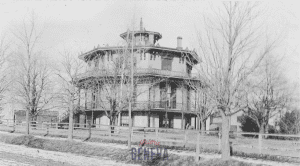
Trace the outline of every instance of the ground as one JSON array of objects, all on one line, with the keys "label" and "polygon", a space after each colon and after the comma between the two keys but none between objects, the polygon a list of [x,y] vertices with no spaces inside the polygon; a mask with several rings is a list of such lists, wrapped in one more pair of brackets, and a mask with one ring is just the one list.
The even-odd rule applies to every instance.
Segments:
[{"label": "ground", "polygon": [[[13,145],[2,143],[0,143],[0,165],[6,166],[17,165],[59,165],[57,166],[63,165],[67,166],[80,165],[91,165],[89,166],[98,165],[133,165],[131,164],[125,164],[118,162],[113,161],[109,158],[105,157],[93,156],[85,156],[68,153],[57,152],[25,147],[26,146]],[[255,164],[270,165],[276,165],[293,166],[297,164],[289,163],[281,163],[272,161],[256,160],[247,158],[233,157],[234,160],[249,163]],[[107,149],[115,148],[122,149],[126,149],[127,145],[108,143],[83,142],[87,145],[91,145],[95,147],[107,147]],[[181,156],[194,156],[195,153],[193,152],[174,150],[169,150],[168,154],[175,154]],[[220,158],[220,155],[216,154],[200,154],[202,161]],[[46,139],[61,140],[65,140],[65,138],[59,138],[36,136],[39,138]],[[4,132],[0,132],[1,135],[22,135],[20,134],[12,134]],[[75,139],[74,142],[82,142],[82,140]]]},{"label": "ground", "polygon": [[33,165],[44,166],[80,166],[84,165],[89,166],[115,166],[119,165],[130,166],[135,164],[128,164],[118,163],[107,158],[100,158],[98,157],[77,155],[69,153],[64,153],[44,150],[40,149],[30,148],[23,146],[7,144],[0,142],[0,166],[29,166]]}]

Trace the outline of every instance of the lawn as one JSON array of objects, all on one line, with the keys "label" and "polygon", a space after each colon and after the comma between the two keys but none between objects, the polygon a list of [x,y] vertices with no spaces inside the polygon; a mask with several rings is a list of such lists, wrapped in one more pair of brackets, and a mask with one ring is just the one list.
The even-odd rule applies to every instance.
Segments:
[{"label": "lawn", "polygon": [[[18,145],[24,145],[28,147],[53,151],[65,152],[78,154],[86,156],[97,156],[104,159],[111,159],[119,162],[126,163],[130,163],[144,165],[162,165],[160,166],[169,165],[189,165],[194,166],[198,165],[221,166],[225,166],[229,165],[236,166],[252,166],[256,164],[251,164],[233,160],[223,161],[219,159],[207,160],[202,159],[197,163],[194,162],[194,157],[188,156],[181,156],[172,154],[168,154],[167,159],[162,156],[154,156],[151,161],[151,157],[147,160],[132,160],[132,154],[131,150],[122,149],[107,147],[94,146],[85,144],[86,143],[79,142],[62,140],[37,138],[33,136],[26,136],[4,135],[0,134],[0,140],[7,143]],[[145,154],[140,154],[143,156]],[[145,157],[140,157],[143,159]]]}]

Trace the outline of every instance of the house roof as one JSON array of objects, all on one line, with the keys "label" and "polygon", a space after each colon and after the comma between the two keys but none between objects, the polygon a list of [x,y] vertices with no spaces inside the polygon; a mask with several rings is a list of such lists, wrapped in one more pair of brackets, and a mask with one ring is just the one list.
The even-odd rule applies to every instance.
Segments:
[{"label": "house roof", "polygon": [[[133,49],[140,49],[155,50],[168,51],[177,53],[181,53],[185,54],[190,55],[195,64],[201,62],[200,58],[194,50],[186,50],[173,48],[157,46],[134,46]],[[79,56],[80,59],[84,60],[88,56],[98,52],[112,50],[124,50],[125,48],[126,47],[116,46],[109,46],[105,47],[99,47],[95,48],[92,50],[87,52],[80,55]]]}]

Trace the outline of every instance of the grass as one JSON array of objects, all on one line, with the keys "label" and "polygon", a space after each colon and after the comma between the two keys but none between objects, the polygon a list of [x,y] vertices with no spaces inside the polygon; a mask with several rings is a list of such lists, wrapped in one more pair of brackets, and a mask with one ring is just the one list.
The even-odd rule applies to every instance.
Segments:
[{"label": "grass", "polygon": [[194,163],[194,157],[188,156],[180,156],[172,154],[168,154],[168,159],[167,160],[160,156],[154,156],[154,160],[132,160],[132,156],[131,151],[127,150],[107,147],[102,147],[89,145],[79,142],[63,140],[45,139],[37,138],[33,136],[18,136],[4,135],[0,135],[0,140],[7,143],[18,145],[24,145],[28,147],[53,151],[66,152],[73,153],[81,155],[90,156],[96,156],[101,157],[107,159],[111,159],[119,162],[139,164],[147,166],[150,165],[157,165],[161,166],[172,165],[183,165],[200,166],[204,165],[215,166],[223,166],[227,165],[238,166],[252,166],[255,164],[251,164],[233,160],[223,161],[219,159],[209,160],[202,160],[198,163]]},{"label": "grass", "polygon": [[[300,159],[298,158],[289,157],[272,155],[252,153],[239,151],[234,150],[233,153],[234,156],[251,158],[256,159],[260,159],[274,161],[283,162],[287,162],[300,163]],[[195,151],[195,146],[186,146],[170,144],[167,142],[162,142],[159,147],[175,150]],[[109,139],[92,137],[92,138],[87,141],[94,142],[112,143],[123,144],[127,144],[127,141],[123,139],[124,140],[113,139]],[[203,146],[205,147],[200,147],[200,152],[203,153],[209,153],[220,154],[220,153],[217,149],[217,147],[207,146]],[[66,137],[65,135],[57,134],[50,134],[46,136],[55,137],[67,138]],[[244,144],[249,144],[248,139],[238,139]],[[139,143],[138,141],[131,143],[134,145],[138,145]],[[75,136],[76,139],[82,139],[82,137],[77,137]],[[147,147],[151,147],[151,145],[146,144],[145,146]],[[163,145],[164,143],[168,145]],[[40,135],[44,135],[42,134],[37,134]]]},{"label": "grass", "polygon": [[[250,153],[246,153],[237,151],[233,151],[233,156],[244,157],[256,159],[260,159],[273,161],[284,162],[289,162],[300,163],[300,160],[298,159],[285,157],[279,156],[270,155],[264,154]],[[128,141],[115,140],[111,139],[111,140],[108,139],[92,138],[88,141],[91,142],[97,142],[110,143],[123,144],[127,144]],[[160,147],[172,150],[176,150],[193,151],[193,152],[196,150],[195,147],[188,147],[176,146],[160,145]],[[208,153],[221,154],[220,151],[213,149],[204,148],[200,147],[200,153]],[[137,145],[140,143],[138,142],[132,142],[133,145]],[[153,147],[153,145],[146,144],[145,146],[148,147]]]}]

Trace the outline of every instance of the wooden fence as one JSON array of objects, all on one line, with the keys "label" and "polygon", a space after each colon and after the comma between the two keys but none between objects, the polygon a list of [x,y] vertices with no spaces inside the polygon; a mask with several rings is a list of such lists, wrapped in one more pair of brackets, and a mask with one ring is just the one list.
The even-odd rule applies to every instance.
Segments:
[{"label": "wooden fence", "polygon": [[[178,146],[183,146],[187,148],[195,148],[196,152],[195,155],[197,161],[201,150],[213,152],[217,152],[221,150],[221,134],[217,131],[206,131],[202,132],[197,130],[189,130],[160,128],[138,127],[132,127],[132,135],[131,142],[139,142],[143,140],[152,140],[161,144],[159,145]],[[233,151],[238,151],[246,153],[266,154],[271,155],[300,158],[300,135],[269,134],[238,132],[230,132],[230,140]],[[124,126],[94,125],[74,123],[74,137],[86,139],[95,138],[127,141],[129,129]],[[45,123],[31,122],[31,126],[30,131],[32,134],[53,135],[67,136],[68,132],[69,123]],[[2,120],[2,124],[0,124],[0,130],[21,132],[25,132],[26,123],[15,123],[11,120]],[[264,139],[265,136],[272,137],[293,138],[293,140]],[[242,136],[244,135],[252,136],[252,138]]]}]

